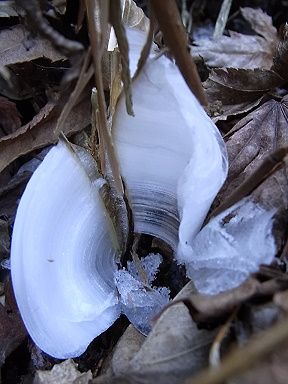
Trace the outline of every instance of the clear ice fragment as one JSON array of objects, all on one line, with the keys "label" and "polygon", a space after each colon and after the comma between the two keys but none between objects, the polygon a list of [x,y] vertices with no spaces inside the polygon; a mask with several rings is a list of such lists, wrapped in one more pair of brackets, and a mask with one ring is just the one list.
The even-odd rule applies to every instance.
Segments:
[{"label": "clear ice fragment", "polygon": [[272,229],[274,210],[267,211],[255,203],[247,199],[245,199],[211,220],[198,234],[190,244],[186,244],[180,243],[178,249],[178,256],[186,265],[187,274],[193,281],[197,289],[202,293],[211,294],[215,294],[240,285],[251,273],[256,272],[259,268],[260,264],[270,264],[275,256],[276,250],[274,239],[272,235]]},{"label": "clear ice fragment", "polygon": [[[147,276],[148,284],[151,284],[154,280],[159,270],[159,267],[162,261],[162,257],[159,253],[155,254],[152,253],[150,254],[140,260],[141,265],[145,272]],[[127,262],[127,269],[130,274],[137,280],[140,280],[139,273],[136,267],[134,262]]]},{"label": "clear ice fragment", "polygon": [[152,319],[158,314],[169,301],[169,291],[166,287],[157,288],[153,288],[146,286],[140,281],[136,279],[126,270],[120,270],[115,273],[115,283],[119,293],[120,299],[121,310],[127,317],[132,324],[142,333],[146,335],[150,332]]}]

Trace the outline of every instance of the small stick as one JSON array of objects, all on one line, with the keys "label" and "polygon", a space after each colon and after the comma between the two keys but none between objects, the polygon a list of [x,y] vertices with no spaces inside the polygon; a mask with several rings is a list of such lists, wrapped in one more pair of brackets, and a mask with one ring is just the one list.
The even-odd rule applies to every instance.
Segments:
[{"label": "small stick", "polygon": [[159,26],[163,34],[165,42],[174,56],[176,63],[180,70],[189,88],[197,98],[202,105],[207,105],[206,96],[195,64],[189,49],[187,35],[182,22],[175,0],[150,0],[151,7],[159,24]]},{"label": "small stick", "polygon": [[231,314],[225,323],[220,329],[216,336],[216,337],[212,345],[210,350],[209,357],[210,366],[215,367],[219,366],[221,364],[220,351],[221,345],[231,326],[232,321],[233,321],[236,316],[239,309],[239,305]]},{"label": "small stick", "polygon": [[223,0],[222,4],[216,23],[214,32],[213,37],[215,39],[219,38],[223,33],[227,22],[231,7],[232,3],[232,0]]}]

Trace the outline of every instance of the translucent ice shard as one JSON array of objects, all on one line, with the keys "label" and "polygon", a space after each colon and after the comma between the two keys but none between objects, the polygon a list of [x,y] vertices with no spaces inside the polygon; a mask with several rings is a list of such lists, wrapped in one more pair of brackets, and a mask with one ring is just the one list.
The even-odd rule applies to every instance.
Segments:
[{"label": "translucent ice shard", "polygon": [[272,235],[272,228],[274,211],[267,211],[257,204],[244,198],[244,200],[230,208],[211,220],[189,244],[180,242],[178,250],[179,259],[185,262],[188,276],[192,279],[197,289],[202,293],[211,294],[215,294],[240,285],[250,274],[257,271],[260,264],[270,264],[275,256],[276,249],[274,239]]},{"label": "translucent ice shard", "polygon": [[[158,271],[159,271],[159,267],[161,263],[163,260],[162,256],[159,254],[150,254],[140,260],[141,265],[147,276],[147,280],[148,284],[151,284],[155,278]],[[134,262],[128,262],[127,265],[128,272],[136,279],[138,280],[140,279],[138,270],[137,269]]]},{"label": "translucent ice shard", "polygon": [[120,270],[115,273],[115,282],[120,296],[121,310],[135,327],[142,333],[146,335],[150,332],[152,319],[158,314],[169,301],[169,290],[163,287],[159,288],[153,288],[146,286],[140,281],[135,278],[126,270]]}]

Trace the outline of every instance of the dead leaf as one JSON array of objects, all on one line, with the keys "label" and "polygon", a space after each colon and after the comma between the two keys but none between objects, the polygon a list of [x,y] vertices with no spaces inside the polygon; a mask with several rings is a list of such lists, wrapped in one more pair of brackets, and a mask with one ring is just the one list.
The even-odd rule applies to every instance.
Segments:
[{"label": "dead leaf", "polygon": [[[128,331],[126,335],[120,340],[112,358],[111,369],[105,374],[95,379],[93,383],[98,384],[131,383],[135,383],[147,384],[154,383],[156,378],[159,384],[164,384],[183,383],[183,380],[191,374],[204,367],[208,364],[209,349],[217,330],[200,330],[191,318],[187,309],[182,303],[178,303],[169,308],[159,317],[148,337],[144,340],[136,334],[133,328]],[[190,282],[182,289],[175,299],[179,299],[196,291],[192,282]],[[132,341],[132,346],[128,344],[130,337]]]},{"label": "dead leaf", "polygon": [[0,68],[7,65],[33,60],[39,58],[45,57],[53,61],[57,61],[66,58],[54,49],[48,40],[40,37],[31,37],[31,34],[25,29],[23,25],[17,25],[11,28],[2,30],[0,33]]},{"label": "dead leaf", "polygon": [[[64,102],[59,101],[57,102],[50,102],[42,108],[38,114],[34,117],[32,121],[22,127],[14,133],[5,137],[0,140],[0,172],[12,162],[19,157],[32,151],[43,147],[53,143],[57,142],[58,138],[54,132],[57,120],[63,107]],[[90,123],[90,102],[89,97],[86,97],[74,107],[64,123],[62,129],[65,135],[69,136],[86,128]]]},{"label": "dead leaf", "polygon": [[[248,279],[238,287],[231,289],[219,294],[211,296],[202,294],[193,294],[188,297],[180,299],[188,308],[193,319],[198,323],[210,324],[215,323],[226,318],[240,305],[249,301],[257,299],[268,300],[275,294],[288,288],[288,281],[287,277],[284,273],[280,273],[279,277],[270,279],[262,282],[253,277]],[[175,305],[173,302],[167,306],[169,307]]]},{"label": "dead leaf", "polygon": [[[217,199],[219,201],[223,201],[257,169],[267,155],[277,149],[288,145],[288,96],[285,96],[281,101],[271,100],[268,101],[239,121],[229,133],[226,144],[229,161],[229,171],[227,180],[222,189]],[[288,208],[287,191],[287,170],[284,166],[284,169],[277,171],[256,189],[253,193],[253,197],[269,208],[274,207],[280,211]]]},{"label": "dead leaf", "polygon": [[287,80],[287,71],[288,49],[288,27],[287,22],[284,26],[280,35],[280,40],[277,46],[275,54],[273,60],[273,64],[271,68],[271,70],[275,71],[276,72],[286,80]]},{"label": "dead leaf", "polygon": [[218,105],[218,108],[213,112],[212,116],[214,121],[222,120],[226,120],[228,116],[235,115],[242,113],[247,112],[259,104],[264,94],[273,89],[282,85],[285,81],[277,74],[271,70],[261,69],[253,69],[219,68],[211,71],[209,77],[204,84],[211,111],[212,106]]},{"label": "dead leaf", "polygon": [[5,287],[5,296],[6,302],[5,307],[0,303],[0,367],[5,361],[5,360],[9,355],[12,352],[23,342],[27,334],[27,332],[23,324],[19,314],[14,296],[12,287],[10,282],[8,281]]},{"label": "dead leaf", "polygon": [[[154,382],[157,376],[157,383],[182,383],[184,378],[203,367],[207,365],[208,361],[209,348],[215,335],[215,331],[200,330],[192,320],[187,309],[182,303],[178,303],[163,313],[157,321],[152,330],[138,352],[133,356],[127,369],[127,377],[134,380],[134,382],[149,383]],[[190,282],[179,294],[177,298],[184,296],[194,291],[193,284]]]},{"label": "dead leaf", "polygon": [[198,46],[193,47],[193,56],[199,56],[203,57],[207,65],[211,67],[229,67],[250,69],[259,68],[269,69],[273,63],[273,58],[278,40],[276,28],[272,24],[272,18],[266,14],[260,9],[247,8],[241,8],[242,15],[250,24],[252,28],[258,35],[245,35],[237,32],[229,31],[230,36],[223,35],[217,39],[202,39],[196,42]]},{"label": "dead leaf", "polygon": [[119,340],[114,350],[111,363],[111,367],[112,375],[117,376],[125,375],[129,366],[131,360],[134,356],[140,349],[142,345],[146,338],[146,337],[134,328],[133,325],[129,325],[125,332]]},{"label": "dead leaf", "polygon": [[5,258],[9,257],[10,251],[10,241],[9,228],[9,224],[7,220],[4,220],[0,219],[0,260],[2,260]]},{"label": "dead leaf", "polygon": [[88,384],[92,378],[92,374],[90,370],[87,372],[82,373],[77,370],[77,365],[70,359],[69,359],[59,364],[55,364],[51,371],[37,371],[34,379],[33,384],[56,384],[54,383],[61,384]]},{"label": "dead leaf", "polygon": [[4,97],[0,96],[0,138],[4,136],[12,133],[18,129],[21,125],[20,113],[18,111],[15,103]]}]

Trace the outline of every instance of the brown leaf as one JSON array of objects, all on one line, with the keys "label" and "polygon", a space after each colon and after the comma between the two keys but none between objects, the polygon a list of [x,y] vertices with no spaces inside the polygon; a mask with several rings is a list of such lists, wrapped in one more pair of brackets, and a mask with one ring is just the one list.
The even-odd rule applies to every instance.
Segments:
[{"label": "brown leaf", "polygon": [[271,68],[273,70],[276,72],[286,80],[287,80],[287,71],[288,49],[288,26],[286,23],[283,29],[283,31],[282,38],[278,44],[276,50],[273,60],[273,64]]},{"label": "brown leaf", "polygon": [[278,41],[277,32],[272,23],[272,18],[266,14],[260,9],[246,8],[241,8],[242,15],[250,24],[254,31],[262,36],[252,35],[245,35],[231,31],[229,32],[230,36],[222,36],[216,40],[201,40],[196,42],[199,46],[193,48],[193,56],[202,56],[209,67],[230,67],[251,69],[258,68],[268,69],[272,66],[275,49]]},{"label": "brown leaf", "polygon": [[[54,132],[57,120],[63,107],[64,102],[59,101],[58,103],[51,102],[41,109],[39,113],[34,117],[32,121],[22,127],[14,133],[5,137],[0,140],[0,172],[12,162],[19,157],[32,151],[43,147],[53,143],[57,142],[58,138]],[[88,126],[90,122],[90,101],[88,97],[85,97],[82,101],[77,104],[72,110],[70,114],[64,123],[62,129],[65,135],[69,136],[77,132],[82,130]]]},{"label": "brown leaf", "polygon": [[5,360],[9,355],[14,350],[23,342],[25,338],[27,333],[25,329],[19,314],[18,311],[13,292],[12,287],[10,282],[7,282],[5,289],[5,296],[6,302],[5,307],[0,303],[0,366],[3,364]]},{"label": "brown leaf", "polygon": [[218,102],[217,114],[213,116],[215,121],[224,120],[229,116],[236,115],[240,113],[247,112],[259,104],[263,95],[270,90],[275,88],[281,85],[285,82],[279,75],[272,71],[258,68],[253,70],[249,69],[225,68],[219,68],[211,71],[209,77],[204,84],[204,87],[207,93],[207,97],[210,104],[210,111]]},{"label": "brown leaf", "polygon": [[33,60],[38,58],[45,57],[52,61],[56,61],[65,58],[57,52],[52,46],[49,41],[43,38],[39,37],[33,37],[33,40],[29,33],[24,27],[23,25],[17,25],[9,29],[5,29],[0,32],[0,68],[4,66],[21,62]]},{"label": "brown leaf", "polygon": [[21,125],[20,113],[19,113],[15,104],[6,98],[0,96],[0,138],[4,136],[12,133],[18,129]]},{"label": "brown leaf", "polygon": [[[157,377],[157,383],[182,383],[184,378],[206,366],[208,362],[208,358],[209,348],[215,335],[216,330],[212,330],[198,329],[196,324],[192,321],[186,308],[181,302],[167,309],[160,317],[140,349],[134,356],[127,369],[128,377],[132,377],[137,383],[137,379],[141,378],[141,383],[153,383]],[[188,283],[177,297],[185,296],[194,291],[193,283]]]},{"label": "brown leaf", "polygon": [[209,323],[217,321],[226,317],[233,312],[233,310],[240,305],[253,299],[265,298],[269,298],[278,292],[287,289],[288,285],[288,279],[284,273],[282,277],[281,277],[261,282],[254,278],[250,278],[238,287],[231,289],[219,294],[212,296],[200,294],[194,294],[189,297],[181,299],[185,304],[189,310],[191,315],[196,322],[201,323]]},{"label": "brown leaf", "polygon": [[70,359],[58,364],[54,365],[51,371],[37,371],[34,379],[33,384],[55,384],[53,383],[62,384],[88,384],[92,378],[92,374],[90,370],[87,372],[82,373],[77,370],[77,365],[73,362],[74,361]]},{"label": "brown leaf", "polygon": [[[278,148],[287,146],[288,142],[288,97],[286,96],[280,101],[272,100],[268,101],[249,114],[237,123],[229,134],[226,144],[229,158],[229,171],[227,180],[220,193],[218,200],[223,201],[227,197],[257,169],[267,155]],[[257,200],[269,207],[274,207],[280,210],[287,208],[287,183],[286,168],[277,172],[258,187],[253,195]]]},{"label": "brown leaf", "polygon": [[134,356],[140,349],[142,345],[146,338],[146,337],[137,331],[133,326],[134,325],[130,325],[119,340],[113,352],[111,363],[111,373],[116,376],[125,375],[129,366],[131,360]]},{"label": "brown leaf", "polygon": [[[208,359],[209,349],[217,330],[212,330],[198,329],[197,325],[192,320],[187,309],[183,304],[179,302],[169,308],[159,317],[148,337],[144,340],[131,327],[124,333],[127,335],[120,339],[119,344],[116,348],[112,360],[111,369],[103,375],[95,379],[93,383],[97,384],[132,383],[150,384],[156,382],[159,384],[182,384],[183,380],[208,364]],[[194,285],[190,281],[174,299],[179,299],[188,295],[195,291]],[[129,338],[132,340],[132,346],[128,344]],[[120,356],[121,352],[127,356]]]},{"label": "brown leaf", "polygon": [[0,219],[0,260],[9,257],[10,249],[10,241],[9,228],[9,224],[7,220],[4,220]]}]

